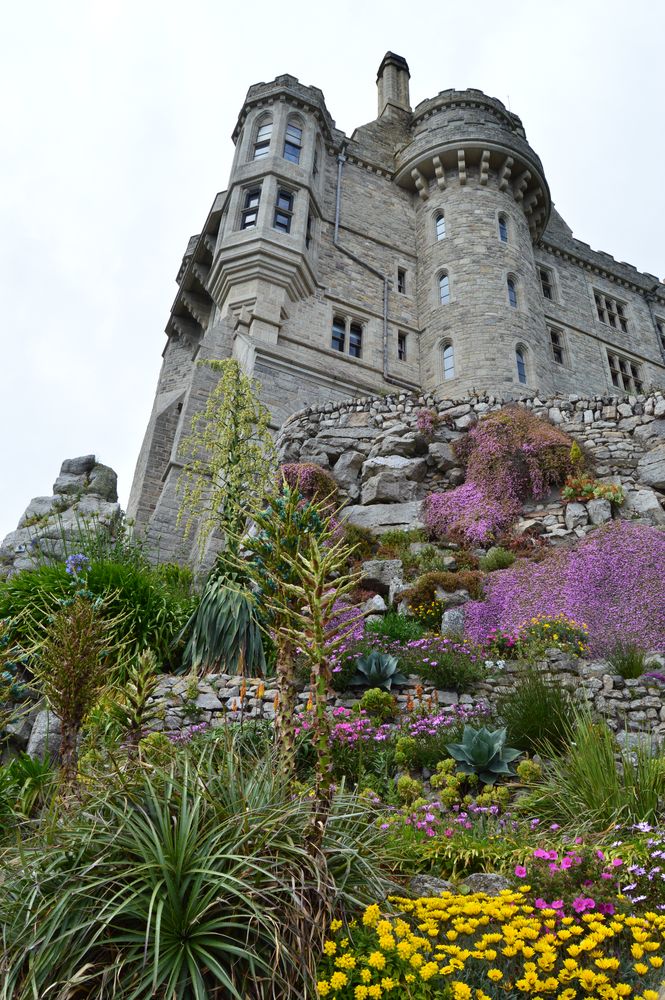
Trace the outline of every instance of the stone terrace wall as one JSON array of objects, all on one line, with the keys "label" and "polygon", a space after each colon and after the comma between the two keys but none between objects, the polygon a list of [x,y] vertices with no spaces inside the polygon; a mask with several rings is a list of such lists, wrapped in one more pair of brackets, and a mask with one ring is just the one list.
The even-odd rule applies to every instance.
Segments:
[{"label": "stone terrace wall", "polygon": [[[619,515],[657,525],[665,525],[665,397],[658,389],[647,396],[559,396],[548,399],[532,397],[508,401],[494,395],[476,395],[457,400],[405,393],[313,406],[295,414],[285,422],[278,439],[279,456],[283,462],[315,462],[332,471],[349,505],[345,511],[350,522],[377,531],[420,526],[420,502],[429,491],[457,486],[465,477],[450,446],[482,416],[513,401],[552,421],[576,439],[592,460],[598,479],[622,484],[627,498]],[[571,534],[583,535],[597,523],[592,511],[575,504],[567,512],[557,494],[546,503],[527,505],[517,531],[536,525],[552,541]],[[437,425],[430,441],[417,428],[418,413],[426,408],[437,415]]]}]

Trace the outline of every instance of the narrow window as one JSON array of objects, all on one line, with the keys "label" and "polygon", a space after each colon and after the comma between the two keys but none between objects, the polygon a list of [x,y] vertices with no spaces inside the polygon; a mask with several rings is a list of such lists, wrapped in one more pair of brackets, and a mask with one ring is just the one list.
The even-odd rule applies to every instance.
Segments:
[{"label": "narrow window", "polygon": [[332,340],[331,345],[333,349],[343,353],[345,349],[345,339],[346,329],[345,320],[339,317],[334,317],[332,331]]},{"label": "narrow window", "polygon": [[306,236],[305,238],[306,248],[309,249],[311,243],[312,237],[312,218],[310,213],[307,217],[306,230]]},{"label": "narrow window", "polygon": [[525,352],[523,348],[519,347],[516,350],[516,360],[519,382],[523,384],[527,384],[527,374],[526,367]]},{"label": "narrow window", "polygon": [[562,336],[561,332],[555,329],[550,329],[550,340],[553,360],[558,364],[564,365],[564,353]]},{"label": "narrow window", "polygon": [[407,334],[404,332],[398,332],[398,339],[397,348],[398,360],[405,362],[407,359]]},{"label": "narrow window", "polygon": [[258,128],[254,149],[253,159],[255,160],[268,155],[272,133],[272,121],[263,124]]},{"label": "narrow window", "polygon": [[503,214],[498,217],[499,237],[502,242],[507,243],[508,241],[508,232],[507,219]]},{"label": "narrow window", "polygon": [[318,165],[319,155],[318,148],[315,148],[314,154],[313,165],[313,176],[316,176],[318,173]]},{"label": "narrow window", "polygon": [[446,231],[445,218],[443,213],[439,213],[436,217],[435,226],[436,240],[440,241],[444,239],[446,235]]},{"label": "narrow window", "polygon": [[439,278],[439,298],[440,304],[448,304],[450,300],[450,290],[448,274],[444,272]]},{"label": "narrow window", "polygon": [[362,327],[360,324],[352,322],[349,329],[349,354],[354,357],[359,358],[361,357],[362,349]]},{"label": "narrow window", "polygon": [[454,350],[452,344],[448,343],[443,345],[443,366],[444,378],[446,381],[455,377],[454,354]]},{"label": "narrow window", "polygon": [[542,293],[545,298],[549,300],[553,300],[553,293],[552,274],[547,268],[541,267],[539,270],[539,274]]},{"label": "narrow window", "polygon": [[284,158],[293,163],[299,164],[302,145],[302,129],[291,123],[287,123],[284,147]]},{"label": "narrow window", "polygon": [[628,333],[628,322],[625,303],[620,302],[606,296],[600,292],[594,292],[594,299],[599,320],[605,324],[611,326],[615,329],[620,329],[623,333]]},{"label": "narrow window", "polygon": [[241,219],[241,229],[247,229],[254,228],[257,223],[261,191],[260,187],[246,190],[245,194]]},{"label": "narrow window", "polygon": [[662,351],[665,353],[665,321],[661,320],[656,320],[656,327]]},{"label": "narrow window", "polygon": [[402,268],[398,268],[397,275],[397,289],[398,293],[402,294],[406,294],[406,271]]},{"label": "narrow window", "polygon": [[273,224],[274,228],[285,233],[290,233],[293,210],[294,194],[279,188],[275,207],[274,220]]},{"label": "narrow window", "polygon": [[517,309],[517,295],[515,282],[513,278],[508,278],[507,282],[508,296],[510,306]]}]

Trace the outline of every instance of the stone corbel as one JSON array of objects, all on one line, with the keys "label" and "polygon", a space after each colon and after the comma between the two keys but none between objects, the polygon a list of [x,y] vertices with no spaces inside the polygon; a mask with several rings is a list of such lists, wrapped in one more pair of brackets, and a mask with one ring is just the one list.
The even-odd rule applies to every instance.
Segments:
[{"label": "stone corbel", "polygon": [[413,179],[419,195],[422,200],[428,200],[429,196],[428,184],[427,180],[417,167],[411,170],[411,175]]},{"label": "stone corbel", "polygon": [[439,155],[433,157],[433,162],[437,184],[440,190],[445,190],[446,185],[445,171]]},{"label": "stone corbel", "polygon": [[465,185],[467,179],[465,157],[465,151],[462,149],[457,152],[458,164],[458,173],[460,185]]},{"label": "stone corbel", "polygon": [[480,168],[480,185],[486,186],[488,181],[490,162],[490,150],[484,150],[481,157]]},{"label": "stone corbel", "polygon": [[516,180],[514,190],[514,197],[516,202],[521,202],[523,198],[529,182],[531,178],[531,174],[529,170],[525,170]]},{"label": "stone corbel", "polygon": [[513,165],[514,161],[512,157],[508,156],[502,165],[499,175],[499,190],[504,191],[508,189]]},{"label": "stone corbel", "polygon": [[182,292],[181,299],[183,304],[198,323],[205,329],[209,320],[211,308],[211,300],[207,297],[200,296],[189,292]]}]

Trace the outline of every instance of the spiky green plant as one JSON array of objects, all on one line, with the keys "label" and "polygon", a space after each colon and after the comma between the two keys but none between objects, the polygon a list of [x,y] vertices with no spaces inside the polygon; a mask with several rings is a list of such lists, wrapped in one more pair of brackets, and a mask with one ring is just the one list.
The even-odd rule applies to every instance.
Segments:
[{"label": "spiky green plant", "polygon": [[249,588],[246,576],[242,571],[234,571],[222,557],[207,580],[199,603],[182,633],[189,636],[182,658],[183,665],[201,675],[220,670],[230,673],[244,672],[262,675],[266,667],[256,599]]},{"label": "spiky green plant", "polygon": [[385,895],[386,885],[375,853],[378,834],[362,801],[339,794],[316,860],[307,853],[303,839],[311,816],[307,796],[294,796],[271,754],[255,756],[245,743],[240,751],[228,733],[220,732],[218,742],[179,751],[169,764],[133,772],[133,781],[94,788],[81,813],[62,816],[55,841],[41,830],[20,849],[8,850],[0,857],[0,925],[4,927],[1,1000],[33,1000],[37,997],[102,997],[106,1000],[144,1000],[152,996],[172,1000],[265,1000],[289,996],[315,999],[315,964],[334,906],[342,904],[352,908]]},{"label": "spiky green plant", "polygon": [[399,663],[396,657],[377,650],[371,652],[358,658],[356,662],[357,673],[350,682],[353,687],[359,687],[378,688],[390,691],[392,684],[406,684],[407,678],[399,670]]},{"label": "spiky green plant", "polygon": [[157,670],[157,660],[153,651],[145,649],[131,664],[122,683],[115,686],[111,696],[111,715],[121,728],[126,743],[132,754],[136,752],[140,740],[146,728],[155,717],[156,709],[151,699],[154,694],[159,678]]},{"label": "spiky green plant", "polygon": [[482,783],[493,785],[500,776],[513,776],[515,772],[510,769],[509,764],[521,755],[521,751],[505,746],[506,736],[506,729],[490,731],[484,726],[479,729],[466,725],[463,731],[462,742],[454,744],[449,744],[446,748],[451,757],[456,761],[457,771],[466,774],[476,774]]}]

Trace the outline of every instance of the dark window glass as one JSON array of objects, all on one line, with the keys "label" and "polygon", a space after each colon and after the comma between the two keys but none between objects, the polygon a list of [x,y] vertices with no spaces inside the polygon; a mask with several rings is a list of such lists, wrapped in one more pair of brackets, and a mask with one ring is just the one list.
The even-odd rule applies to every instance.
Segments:
[{"label": "dark window glass", "polygon": [[550,300],[553,300],[553,289],[551,277],[551,273],[545,268],[540,268],[539,270],[542,293],[544,297]]},{"label": "dark window glass", "polygon": [[526,384],[527,378],[525,356],[523,350],[518,348],[516,351],[516,359],[518,374],[519,383]]},{"label": "dark window glass", "polygon": [[397,274],[397,289],[398,293],[402,294],[406,294],[406,270],[399,268]]},{"label": "dark window glass", "polygon": [[398,359],[401,361],[407,361],[407,333],[398,332]]},{"label": "dark window glass", "polygon": [[277,196],[273,225],[275,229],[286,233],[290,233],[294,196],[290,192],[280,189]]},{"label": "dark window glass", "polygon": [[436,226],[435,228],[437,241],[443,240],[446,235],[446,231],[445,218],[443,214],[439,214],[436,218]]},{"label": "dark window glass", "polygon": [[555,330],[550,330],[551,345],[553,358],[556,363],[563,364],[564,360],[563,344],[560,333]]},{"label": "dark window glass", "polygon": [[284,158],[294,163],[299,164],[302,142],[302,130],[294,125],[287,125],[284,149]]},{"label": "dark window glass", "polygon": [[343,353],[345,349],[345,339],[346,329],[344,320],[336,317],[333,322],[332,335],[332,340],[331,344],[332,348]]},{"label": "dark window glass", "polygon": [[439,278],[439,296],[440,304],[447,304],[450,300],[450,293],[449,278],[447,274],[442,274]]},{"label": "dark window glass", "polygon": [[517,296],[515,283],[513,279],[509,278],[507,281],[507,285],[509,302],[510,306],[517,309]]},{"label": "dark window glass", "polygon": [[361,357],[362,347],[362,328],[360,324],[355,323],[351,323],[349,334],[349,354],[354,357],[359,358]]},{"label": "dark window glass", "polygon": [[499,234],[501,242],[508,242],[508,233],[507,222],[505,216],[499,216]]},{"label": "dark window glass", "polygon": [[311,214],[308,214],[306,226],[306,238],[305,240],[306,244],[306,248],[309,249],[312,238],[312,219]]}]

